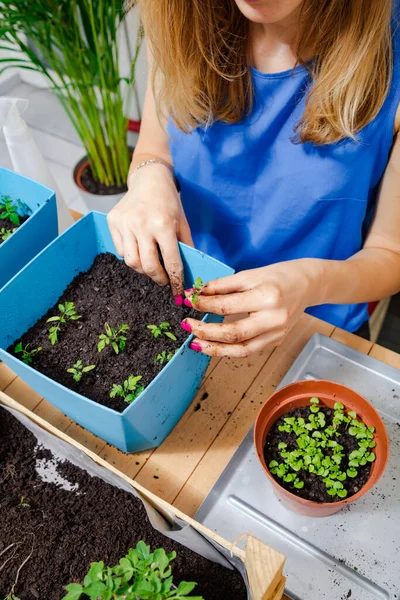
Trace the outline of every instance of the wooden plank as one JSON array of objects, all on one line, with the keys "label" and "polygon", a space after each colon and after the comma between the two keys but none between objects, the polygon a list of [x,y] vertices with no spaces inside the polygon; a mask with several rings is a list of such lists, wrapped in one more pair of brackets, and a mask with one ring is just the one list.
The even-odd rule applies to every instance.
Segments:
[{"label": "wooden plank", "polygon": [[338,328],[336,328],[332,334],[331,338],[344,344],[354,349],[363,353],[368,354],[371,350],[373,346],[373,343],[358,336]]},{"label": "wooden plank", "polygon": [[[176,509],[163,500],[157,497],[98,456],[89,449],[59,430],[43,419],[19,404],[11,398],[0,392],[0,402],[7,406],[15,409],[24,414],[44,429],[56,436],[66,441],[85,453],[97,463],[103,467],[115,473],[129,483],[142,496],[147,500],[162,514],[172,517],[178,517],[202,533],[230,551],[246,563],[246,552],[234,545],[230,544],[221,537]],[[275,562],[275,552],[274,550],[268,548],[267,553],[271,560]],[[280,597],[276,594],[276,600]]]},{"label": "wooden plank", "polygon": [[[246,568],[249,580],[252,600],[280,600],[282,596],[283,591],[281,584],[283,569],[285,562],[285,556],[271,549],[252,536],[248,536],[246,546]],[[280,587],[281,591],[277,593]]]},{"label": "wooden plank", "polygon": [[50,423],[59,430],[64,431],[72,424],[72,420],[67,417],[59,410],[46,400],[42,399],[40,403],[33,409],[33,412],[45,420]]},{"label": "wooden plank", "polygon": [[308,316],[304,315],[295,326],[285,341],[270,357],[227,423],[201,460],[174,500],[172,500],[173,505],[191,516],[195,514],[200,505],[209,492],[253,424],[262,404],[273,393],[291,365],[313,334],[318,332],[329,336],[334,330],[333,326]]},{"label": "wooden plank", "polygon": [[375,358],[387,364],[396,368],[400,369],[400,354],[383,347],[379,345],[375,344],[369,353],[371,357]]},{"label": "wooden plank", "polygon": [[97,454],[103,449],[106,444],[105,441],[97,437],[76,423],[72,422],[65,431],[69,438],[73,439],[81,445],[90,450],[94,453]]},{"label": "wooden plank", "polygon": [[162,445],[156,449],[137,476],[136,480],[147,489],[169,501],[173,500],[230,416],[239,402],[266,361],[272,351],[268,351],[243,359],[222,359],[212,373],[201,387],[192,405]]},{"label": "wooden plank", "polygon": [[2,391],[17,377],[15,373],[4,363],[0,363],[0,391]]},{"label": "wooden plank", "polygon": [[31,410],[32,410],[40,403],[42,399],[41,395],[32,389],[29,385],[19,378],[15,378],[4,390],[6,394],[15,400],[20,404]]}]

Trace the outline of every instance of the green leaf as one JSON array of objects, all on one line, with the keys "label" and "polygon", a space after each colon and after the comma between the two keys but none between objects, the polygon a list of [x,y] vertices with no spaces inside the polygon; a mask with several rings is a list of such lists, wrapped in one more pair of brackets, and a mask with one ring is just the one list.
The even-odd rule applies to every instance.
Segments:
[{"label": "green leaf", "polygon": [[83,588],[82,585],[75,583],[70,583],[72,584],[68,584],[65,588],[68,593],[66,596],[64,596],[63,600],[79,600],[83,592]]},{"label": "green leaf", "polygon": [[82,371],[85,373],[91,371],[96,368],[96,365],[89,365],[85,367],[83,367]]},{"label": "green leaf", "polygon": [[278,462],[276,460],[272,460],[269,464],[269,468],[277,467],[278,466]]},{"label": "green leaf", "polygon": [[60,317],[58,316],[55,316],[48,318],[46,322],[52,322],[59,321],[60,319]]},{"label": "green leaf", "polygon": [[173,333],[169,332],[165,332],[165,336],[166,336],[174,341],[178,340],[177,339],[175,335]]},{"label": "green leaf", "polygon": [[347,475],[352,478],[355,478],[357,476],[358,472],[355,468],[348,468],[347,471]]},{"label": "green leaf", "polygon": [[320,401],[319,400],[317,397],[313,397],[310,399],[310,403],[313,404],[319,404]]},{"label": "green leaf", "polygon": [[115,354],[119,355],[119,348],[117,343],[113,341],[114,342],[111,342],[113,350],[114,350]]},{"label": "green leaf", "polygon": [[344,409],[344,405],[343,404],[339,402],[335,402],[334,407],[334,409],[340,411]]},{"label": "green leaf", "polygon": [[337,494],[341,499],[346,498],[348,493],[347,492],[345,489],[341,489],[337,490]]},{"label": "green leaf", "polygon": [[280,442],[278,445],[278,449],[282,450],[286,448],[287,446],[288,445],[284,442]]},{"label": "green leaf", "polygon": [[107,591],[104,583],[100,581],[92,583],[90,585],[84,588],[84,593],[88,596],[93,600],[97,600],[98,596],[101,596],[103,592]]},{"label": "green leaf", "polygon": [[347,414],[353,419],[355,419],[353,420],[357,419],[357,414],[353,411],[349,411]]},{"label": "green leaf", "polygon": [[13,224],[18,226],[20,225],[20,221],[19,217],[17,213],[11,213],[8,218]]},{"label": "green leaf", "polygon": [[370,453],[365,457],[368,462],[374,462],[376,458],[376,457],[375,453],[371,453],[373,452]]}]

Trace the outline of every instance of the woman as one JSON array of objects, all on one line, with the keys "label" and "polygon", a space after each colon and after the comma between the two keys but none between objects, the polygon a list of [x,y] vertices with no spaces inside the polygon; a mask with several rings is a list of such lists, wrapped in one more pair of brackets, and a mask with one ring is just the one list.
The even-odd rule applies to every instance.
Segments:
[{"label": "woman", "polygon": [[[249,313],[247,318],[223,324],[205,324],[189,318],[182,325],[196,336],[191,348],[211,355],[246,356],[265,347],[278,345],[304,310],[350,332],[363,332],[368,318],[366,302],[390,296],[400,290],[400,142],[397,135],[400,125],[400,51],[396,49],[395,10],[389,0],[144,0],[141,9],[152,60],[152,78],[147,90],[140,138],[136,148],[128,182],[128,193],[109,215],[109,226],[118,252],[131,267],[165,285],[170,279],[177,304],[182,302],[182,268],[176,240],[191,244],[234,267],[238,274],[205,284],[195,308],[223,315]],[[160,264],[158,247],[165,267]]]}]

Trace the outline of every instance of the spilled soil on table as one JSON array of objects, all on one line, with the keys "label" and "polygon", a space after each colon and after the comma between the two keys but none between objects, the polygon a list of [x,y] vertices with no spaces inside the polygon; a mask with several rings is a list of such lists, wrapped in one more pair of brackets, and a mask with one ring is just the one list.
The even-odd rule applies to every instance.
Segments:
[{"label": "spilled soil on table", "polygon": [[[16,343],[22,341],[23,347],[29,344],[29,350],[43,347],[33,358],[32,367],[63,385],[99,403],[122,412],[128,405],[122,397],[110,398],[110,393],[114,384],[122,384],[130,375],[141,376],[140,385],[147,386],[165,365],[154,362],[158,355],[164,352],[166,356],[176,351],[188,337],[188,333],[179,324],[186,317],[195,316],[195,312],[184,306],[176,306],[169,287],[161,287],[147,277],[136,272],[112,254],[105,253],[97,256],[90,270],[77,275],[54,305],[32,328],[10,346],[8,351],[20,358],[15,352]],[[52,346],[48,337],[50,327],[55,323],[46,323],[47,319],[59,314],[58,303],[73,302],[77,313],[81,318],[63,325],[57,343]],[[98,353],[99,335],[105,333],[105,322],[114,328],[121,324],[129,324],[125,349],[116,354],[110,344]],[[96,365],[95,369],[84,374],[79,382],[75,382],[71,373],[66,371],[81,359],[84,366]],[[177,339],[172,340],[163,333],[156,339],[146,325],[159,325],[163,322],[171,324],[169,330]]]},{"label": "spilled soil on table", "polygon": [[194,581],[199,583],[192,594],[203,595],[206,600],[246,600],[247,594],[241,575],[209,561],[153,530],[141,502],[130,494],[108,484],[66,461],[58,464],[58,473],[71,484],[72,492],[56,484],[42,481],[35,469],[36,462],[52,460],[51,451],[37,447],[34,435],[9,413],[0,407],[0,598],[7,597],[15,581],[19,567],[26,561],[20,571],[14,594],[21,600],[59,600],[65,596],[64,586],[69,583],[82,581],[92,562],[103,560],[106,565],[113,565],[142,539],[153,548],[163,547],[167,553],[175,550],[178,556],[171,566],[175,582]]}]

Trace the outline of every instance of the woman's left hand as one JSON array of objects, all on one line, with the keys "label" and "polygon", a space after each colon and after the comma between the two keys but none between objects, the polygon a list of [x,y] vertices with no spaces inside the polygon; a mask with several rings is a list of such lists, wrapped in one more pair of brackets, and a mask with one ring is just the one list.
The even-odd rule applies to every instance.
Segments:
[{"label": "woman's left hand", "polygon": [[[310,259],[299,259],[251,270],[244,271],[234,275],[211,281],[202,288],[193,307],[197,310],[226,316],[248,313],[248,317],[233,322],[218,324],[201,322],[195,319],[186,319],[181,325],[196,336],[190,347],[211,356],[246,357],[269,346],[273,347],[280,344],[296,321],[308,306],[316,305],[320,296],[321,271],[318,260]],[[188,290],[186,298],[191,299],[191,294]]]}]

